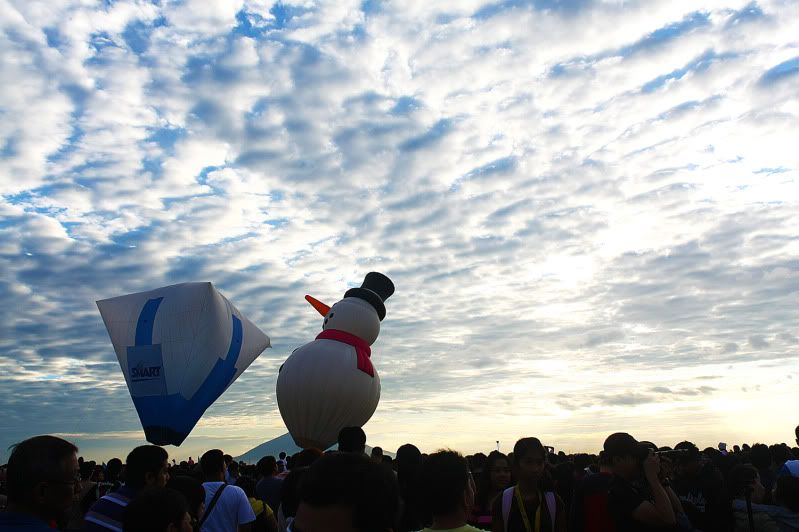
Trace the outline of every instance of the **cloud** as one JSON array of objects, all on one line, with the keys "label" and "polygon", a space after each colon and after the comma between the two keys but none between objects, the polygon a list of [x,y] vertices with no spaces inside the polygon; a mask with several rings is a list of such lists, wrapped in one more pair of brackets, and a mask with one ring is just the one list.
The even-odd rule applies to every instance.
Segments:
[{"label": "cloud", "polygon": [[749,337],[749,343],[752,348],[757,349],[768,348],[770,344],[763,335],[754,335]]},{"label": "cloud", "polygon": [[652,402],[654,400],[652,396],[641,394],[625,394],[621,395],[609,396],[604,398],[604,403],[611,406],[633,406]]},{"label": "cloud", "polygon": [[738,344],[734,342],[729,342],[725,344],[724,344],[722,352],[726,354],[738,352],[739,348]]},{"label": "cloud", "polygon": [[700,395],[708,395],[718,390],[717,388],[709,386],[701,386],[697,388],[690,388],[672,389],[662,386],[658,386],[651,389],[653,393],[672,395],[683,397],[688,397]]},{"label": "cloud", "polygon": [[[0,380],[5,391],[0,408],[13,414],[3,426],[0,449],[34,430],[87,435],[89,450],[102,448],[93,434],[136,433],[138,424],[94,300],[178,282],[210,280],[273,338],[273,345],[206,414],[192,450],[232,432],[242,449],[282,431],[274,396],[276,370],[292,349],[313,338],[320,325],[301,297],[307,292],[332,303],[371,270],[388,272],[397,285],[373,359],[383,379],[383,401],[368,430],[393,445],[409,441],[477,450],[486,442],[514,440],[536,417],[536,430],[565,447],[586,450],[602,443],[604,429],[645,425],[638,416],[656,411],[664,426],[654,436],[679,442],[688,428],[712,444],[735,426],[719,406],[750,389],[742,413],[763,407],[750,379],[773,382],[779,366],[793,368],[799,283],[796,134],[795,53],[791,47],[799,14],[794,6],[776,2],[453,2],[392,4],[371,2],[241,2],[115,3],[100,7],[64,2],[13,2],[0,17],[3,79],[15,80],[0,90],[0,302]],[[767,408],[772,418],[758,439],[777,438],[782,414]],[[696,426],[684,413],[686,406],[715,420],[714,427]],[[440,425],[470,427],[450,442],[440,441]],[[796,394],[778,384],[771,392],[774,402]],[[467,416],[489,420],[479,428]]]}]

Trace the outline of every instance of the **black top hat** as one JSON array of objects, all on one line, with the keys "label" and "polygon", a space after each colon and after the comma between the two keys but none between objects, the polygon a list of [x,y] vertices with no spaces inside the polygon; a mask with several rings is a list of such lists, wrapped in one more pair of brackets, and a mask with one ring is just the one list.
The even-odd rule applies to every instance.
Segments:
[{"label": "black top hat", "polygon": [[394,292],[395,288],[391,280],[386,276],[377,272],[369,272],[360,287],[350,289],[345,293],[344,297],[354,297],[362,299],[368,302],[374,307],[378,314],[380,321],[384,319],[386,312],[384,301],[390,297]]}]

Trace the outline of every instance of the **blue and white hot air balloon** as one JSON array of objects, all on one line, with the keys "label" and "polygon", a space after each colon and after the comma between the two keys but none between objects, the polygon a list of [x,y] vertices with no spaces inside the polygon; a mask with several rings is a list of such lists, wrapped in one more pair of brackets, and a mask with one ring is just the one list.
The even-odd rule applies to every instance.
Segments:
[{"label": "blue and white hot air balloon", "polygon": [[98,301],[97,304],[114,347],[147,440],[156,445],[181,445],[205,411],[270,344],[269,338],[251,322],[209,283],[180,284]]}]

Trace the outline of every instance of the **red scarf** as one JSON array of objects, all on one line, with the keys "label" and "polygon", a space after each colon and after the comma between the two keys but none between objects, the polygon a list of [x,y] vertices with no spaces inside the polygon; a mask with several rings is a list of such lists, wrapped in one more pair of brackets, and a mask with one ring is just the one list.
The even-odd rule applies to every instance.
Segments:
[{"label": "red scarf", "polygon": [[337,341],[351,345],[355,348],[357,359],[357,368],[372,377],[374,377],[374,368],[370,359],[371,349],[368,343],[356,336],[343,331],[332,329],[328,329],[322,331],[316,338],[317,340],[321,339],[325,339]]}]

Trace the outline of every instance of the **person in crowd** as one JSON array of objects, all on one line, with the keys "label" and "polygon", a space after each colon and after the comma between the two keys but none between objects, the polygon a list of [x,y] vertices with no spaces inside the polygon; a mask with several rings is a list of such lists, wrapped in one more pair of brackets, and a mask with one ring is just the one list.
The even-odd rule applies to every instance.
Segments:
[{"label": "person in crowd", "polygon": [[79,488],[80,478],[80,468],[77,455],[78,448],[74,444],[57,437],[45,435],[27,439],[13,446],[8,463],[6,475],[7,504],[6,511],[0,513],[0,530],[42,532],[48,532],[56,526],[63,526],[68,519],[74,495]]},{"label": "person in crowd", "polygon": [[777,473],[777,478],[784,476],[790,476],[799,477],[799,458],[795,460],[789,460],[785,462]]},{"label": "person in crowd", "polygon": [[469,462],[472,473],[475,478],[477,478],[481,475],[484,468],[487,457],[484,453],[479,452],[467,457],[467,461]]},{"label": "person in crowd", "polygon": [[192,526],[195,527],[204,514],[205,506],[205,491],[200,481],[193,477],[186,475],[177,475],[172,477],[171,475],[166,487],[174,490],[180,493],[185,498],[188,505],[188,510],[191,516]]},{"label": "person in crowd", "polygon": [[212,449],[203,454],[200,460],[200,464],[205,480],[203,487],[205,491],[205,512],[199,526],[200,532],[229,532],[238,530],[240,532],[250,532],[252,523],[256,520],[256,516],[244,491],[239,486],[232,486],[225,483],[227,469],[223,451],[216,449]]},{"label": "person in crowd", "polygon": [[562,451],[557,455],[560,462],[551,469],[551,474],[554,486],[554,492],[563,500],[565,509],[570,508],[575,485],[576,472],[575,471],[575,464],[566,457]]},{"label": "person in crowd", "polygon": [[[79,510],[75,511],[67,528],[69,530],[81,530],[83,527],[83,517],[96,502],[105,495],[118,489],[122,485],[118,478],[122,468],[122,463],[120,459],[116,458],[112,458],[104,471],[102,466],[95,465],[93,471],[90,476],[87,489],[79,496]],[[112,481],[108,481],[109,477]]]},{"label": "person in crowd", "polygon": [[286,532],[288,524],[292,521],[296,514],[300,499],[300,487],[304,478],[308,471],[308,467],[292,467],[287,476],[283,479],[281,489],[281,500],[277,512],[277,519],[280,532]]},{"label": "person in crowd", "polygon": [[579,453],[573,456],[573,459],[575,467],[575,480],[578,482],[587,475],[595,474],[599,472],[599,460],[598,456],[583,453]]},{"label": "person in crowd", "polygon": [[105,483],[105,472],[103,466],[94,464],[95,465],[90,475],[90,481],[97,483]]},{"label": "person in crowd", "polygon": [[307,448],[309,449],[304,449],[295,455],[294,454],[293,461],[294,467],[299,468],[304,467],[308,467],[314,463],[317,460],[322,457],[324,453],[318,449],[312,448]]},{"label": "person in crowd", "polygon": [[606,453],[602,451],[598,458],[598,472],[584,475],[582,479],[576,484],[570,509],[570,516],[568,529],[573,532],[608,532],[614,530],[614,523],[609,511],[608,502],[608,496],[613,477],[613,470]]},{"label": "person in crowd", "polygon": [[422,514],[420,498],[420,473],[422,461],[422,455],[419,449],[411,444],[404,444],[398,448],[396,455],[396,464],[397,478],[400,495],[400,513],[399,528],[400,532],[415,531],[422,528]]},{"label": "person in crowd", "polygon": [[339,432],[338,439],[338,451],[346,453],[354,453],[365,454],[366,435],[362,428],[358,427],[345,427]]},{"label": "person in crowd", "polygon": [[225,482],[229,484],[235,484],[235,478],[231,478],[231,473],[230,468],[233,461],[233,457],[228,454],[224,454],[225,470]]},{"label": "person in crowd", "polygon": [[256,481],[248,476],[240,476],[237,480],[236,485],[244,491],[249,501],[254,514],[256,515],[256,519],[252,526],[252,532],[277,532],[278,526],[273,509],[267,504],[256,497]]},{"label": "person in crowd", "polygon": [[235,485],[237,480],[240,476],[240,468],[239,464],[235,461],[231,461],[231,462],[228,466],[228,470],[227,477],[229,483]]},{"label": "person in crowd", "polygon": [[160,487],[140,492],[127,506],[124,513],[122,532],[192,532],[193,530],[188,504],[183,496],[177,491],[167,488]]},{"label": "person in crowd", "polygon": [[771,446],[770,449],[772,460],[772,468],[775,474],[775,479],[786,462],[792,460],[792,451],[785,443]]},{"label": "person in crowd", "polygon": [[281,489],[283,480],[276,477],[277,471],[277,464],[274,456],[267,456],[260,459],[257,465],[258,473],[261,477],[256,486],[256,492],[258,499],[262,500],[271,508],[276,512],[280,504]]},{"label": "person in crowd", "polygon": [[106,480],[112,485],[108,492],[112,492],[117,490],[121,487],[122,483],[120,479],[120,476],[122,472],[123,466],[121,459],[115,457],[109,460],[106,466]]},{"label": "person in crowd", "polygon": [[608,493],[608,507],[617,532],[634,532],[656,530],[674,530],[677,524],[677,514],[683,512],[676,495],[668,486],[664,486],[659,476],[658,456],[647,446],[640,443],[627,433],[614,433],[607,438],[604,444],[604,452],[614,474]]},{"label": "person in crowd", "polygon": [[80,464],[80,471],[81,479],[80,486],[75,495],[70,513],[70,518],[64,528],[68,531],[74,531],[81,530],[84,524],[83,519],[89,509],[104,493],[100,493],[101,489],[101,485],[98,481],[98,467],[95,461],[82,461]]},{"label": "person in crowd", "polygon": [[164,488],[169,478],[168,454],[163,448],[153,445],[137,446],[126,458],[126,483],[115,492],[109,493],[100,498],[89,510],[85,517],[83,530],[89,532],[113,531],[117,532],[122,528],[124,511],[130,501],[146,488]]},{"label": "person in crowd", "polygon": [[692,525],[696,528],[706,532],[725,531],[729,529],[728,515],[727,508],[729,503],[725,495],[724,481],[719,471],[709,462],[705,462],[696,445],[691,442],[685,441],[674,446],[677,452],[673,454],[674,471],[671,480],[671,487],[677,495],[686,514]]},{"label": "person in crowd", "polygon": [[766,491],[760,480],[758,468],[750,464],[739,464],[730,471],[729,483],[732,500],[733,528],[734,532],[776,532],[780,530],[775,518],[777,513],[781,513],[779,507],[765,504],[766,500]]},{"label": "person in crowd", "polygon": [[379,447],[376,447],[372,448],[370,455],[372,460],[377,463],[382,463],[384,457],[382,448],[378,446]]},{"label": "person in crowd", "polygon": [[279,474],[288,471],[288,465],[286,457],[287,457],[286,453],[281,451],[278,456],[277,465]]},{"label": "person in crowd", "polygon": [[764,444],[758,443],[752,446],[750,454],[750,459],[753,466],[758,470],[760,481],[765,490],[765,503],[769,503],[776,478],[775,472],[773,468],[771,452],[768,446]]},{"label": "person in crowd", "polygon": [[781,514],[775,518],[782,527],[783,530],[799,530],[799,460],[796,460],[787,462],[785,467],[778,474],[774,492],[774,502],[784,510]]},{"label": "person in crowd", "polygon": [[373,462],[362,453],[333,453],[320,458],[308,470],[302,483],[299,506],[289,529],[298,532],[320,532],[334,530],[345,532],[384,532],[393,530],[397,514],[398,490],[394,475],[384,467]]},{"label": "person in crowd", "polygon": [[567,518],[563,501],[554,493],[552,484],[546,473],[546,461],[547,451],[537,438],[527,437],[516,442],[513,452],[513,469],[517,482],[515,486],[506,490],[494,500],[492,511],[492,531],[497,532],[525,532],[529,530],[554,531],[562,532],[566,530]]},{"label": "person in crowd", "polygon": [[497,496],[510,486],[512,480],[510,463],[506,455],[498,451],[492,451],[487,457],[483,465],[482,470],[477,479],[475,501],[470,522],[482,530],[492,530],[492,503]]},{"label": "person in crowd", "polygon": [[457,452],[449,450],[442,450],[431,455],[423,461],[420,473],[421,498],[426,515],[430,515],[431,525],[422,532],[440,531],[476,532],[480,530],[466,523],[474,506],[476,487],[466,459]]}]

